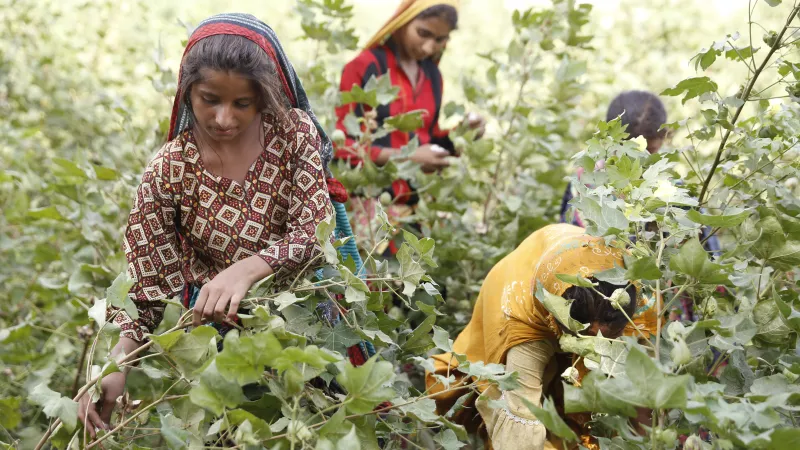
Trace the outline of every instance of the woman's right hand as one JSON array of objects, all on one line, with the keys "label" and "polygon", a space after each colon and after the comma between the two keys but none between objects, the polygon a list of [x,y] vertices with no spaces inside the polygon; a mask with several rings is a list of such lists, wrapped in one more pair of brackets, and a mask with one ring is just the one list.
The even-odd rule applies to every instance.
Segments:
[{"label": "woman's right hand", "polygon": [[410,160],[420,164],[422,171],[426,173],[431,173],[449,166],[448,157],[451,155],[447,151],[438,146],[427,144],[422,146],[421,146],[411,155]]},{"label": "woman's right hand", "polygon": [[105,376],[102,380],[101,385],[102,392],[97,402],[91,402],[91,397],[87,392],[79,401],[79,405],[78,414],[79,418],[84,424],[92,440],[96,437],[96,430],[101,429],[107,431],[111,429],[109,423],[118,397],[123,394],[126,381],[126,376],[124,372],[116,372]]},{"label": "woman's right hand", "polygon": [[[123,368],[122,371],[109,374],[104,377],[101,382],[101,395],[97,402],[91,402],[91,397],[87,392],[78,401],[79,405],[78,416],[92,438],[96,438],[96,430],[101,429],[108,431],[110,427],[109,423],[118,397],[122,395],[125,388],[127,368]],[[129,355],[140,347],[141,343],[131,338],[122,336],[111,352],[111,357],[116,358],[121,354]]]}]

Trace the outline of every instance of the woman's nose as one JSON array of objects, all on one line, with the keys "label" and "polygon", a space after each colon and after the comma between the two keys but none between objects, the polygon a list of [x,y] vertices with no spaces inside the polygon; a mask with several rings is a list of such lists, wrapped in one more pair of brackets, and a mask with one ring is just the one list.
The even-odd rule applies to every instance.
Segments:
[{"label": "woman's nose", "polygon": [[226,106],[222,105],[217,108],[215,118],[217,123],[219,127],[223,129],[227,129],[232,128],[233,122],[233,115],[231,110],[232,109]]}]

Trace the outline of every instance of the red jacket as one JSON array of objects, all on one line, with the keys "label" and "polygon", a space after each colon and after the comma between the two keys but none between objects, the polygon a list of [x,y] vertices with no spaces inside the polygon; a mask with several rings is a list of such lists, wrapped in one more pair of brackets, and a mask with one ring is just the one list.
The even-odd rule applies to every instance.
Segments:
[{"label": "red jacket", "polygon": [[[454,146],[448,135],[450,131],[439,129],[438,120],[442,104],[443,81],[437,63],[430,58],[419,62],[419,72],[416,86],[412,86],[411,82],[398,63],[396,44],[390,39],[385,45],[362,51],[358,56],[344,67],[339,91],[349,92],[355,84],[363,88],[372,76],[379,77],[388,73],[391,78],[392,85],[400,88],[397,98],[390,105],[381,105],[376,110],[378,126],[388,117],[417,110],[425,110],[422,115],[423,126],[414,132],[410,133],[395,131],[374,141],[369,153],[373,161],[378,157],[382,148],[390,148],[398,150],[416,136],[420,145],[436,144],[455,154]],[[408,182],[404,180],[395,180],[390,190],[397,203],[416,203],[416,196]],[[355,141],[352,136],[348,136],[344,144],[335,148],[334,158],[349,161],[351,165],[355,166],[362,162],[354,148]],[[365,111],[370,110],[369,106],[355,103],[340,106],[336,110],[338,129],[347,134],[343,119],[352,111],[359,117],[363,117]]]}]

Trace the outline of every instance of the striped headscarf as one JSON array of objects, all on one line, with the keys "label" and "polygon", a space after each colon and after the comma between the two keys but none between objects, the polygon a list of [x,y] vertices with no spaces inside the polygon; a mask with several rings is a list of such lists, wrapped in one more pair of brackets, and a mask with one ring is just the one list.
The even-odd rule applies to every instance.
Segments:
[{"label": "striped headscarf", "polygon": [[[188,42],[184,53],[184,57],[195,44],[206,37],[225,34],[245,37],[255,43],[266,52],[275,64],[286,96],[292,106],[306,112],[314,122],[322,143],[320,152],[326,172],[330,176],[328,165],[332,157],[333,149],[331,141],[323,129],[311,108],[308,98],[298,77],[292,65],[289,61],[273,29],[252,15],[239,13],[228,13],[213,16],[201,22],[192,34]],[[168,138],[173,139],[189,124],[190,114],[187,107],[180,100],[182,93],[179,88],[174,101]],[[180,87],[180,78],[184,74],[181,66],[178,85]]]}]

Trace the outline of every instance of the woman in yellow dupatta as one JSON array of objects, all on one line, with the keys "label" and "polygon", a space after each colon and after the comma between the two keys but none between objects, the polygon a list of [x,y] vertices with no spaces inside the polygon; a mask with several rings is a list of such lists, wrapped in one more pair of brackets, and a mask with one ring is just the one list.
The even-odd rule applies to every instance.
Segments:
[{"label": "woman in yellow dupatta", "polygon": [[[539,287],[552,294],[573,300],[570,309],[572,319],[591,324],[581,335],[596,335],[599,330],[606,337],[614,338],[623,335],[655,335],[657,323],[656,309],[630,285],[625,289],[629,296],[640,300],[629,302],[625,309],[639,330],[634,329],[621,312],[614,309],[609,301],[586,288],[575,287],[558,279],[557,274],[578,275],[590,280],[595,274],[616,267],[624,267],[623,250],[606,246],[603,239],[586,235],[582,228],[564,224],[546,226],[535,232],[490,271],[480,291],[470,322],[454,342],[453,351],[465,355],[469,362],[506,363],[507,371],[518,371],[521,388],[503,393],[494,387],[481,387],[487,399],[505,399],[508,408],[491,409],[485,400],[479,400],[474,408],[463,408],[456,419],[473,431],[479,431],[495,450],[564,448],[556,436],[548,436],[545,428],[521,401],[522,397],[539,406],[543,397],[553,397],[557,405],[563,405],[563,390],[558,375],[573,364],[579,370],[579,381],[588,371],[575,355],[561,353],[558,342],[565,329],[535,296]],[[426,377],[429,393],[441,393],[436,399],[438,412],[443,414],[450,409],[463,390],[446,390],[431,372]],[[437,375],[455,374],[459,384],[471,382],[458,372],[456,359],[450,353],[433,356]],[[567,414],[562,416],[581,438],[584,447],[593,448],[586,425],[590,418],[588,414]],[[597,289],[610,298],[615,289],[626,287],[600,282]]]}]

